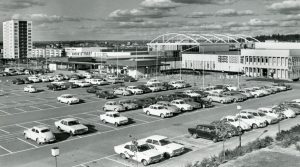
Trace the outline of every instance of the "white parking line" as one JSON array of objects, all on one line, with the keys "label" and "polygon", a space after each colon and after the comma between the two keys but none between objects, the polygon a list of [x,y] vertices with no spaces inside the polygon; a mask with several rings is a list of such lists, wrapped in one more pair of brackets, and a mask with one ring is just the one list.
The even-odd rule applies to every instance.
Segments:
[{"label": "white parking line", "polygon": [[57,107],[52,105],[46,104],[42,104],[53,108],[59,108]]},{"label": "white parking line", "polygon": [[23,126],[19,124],[15,124],[15,126],[22,127],[20,128],[28,129],[28,127]]},{"label": "white parking line", "polygon": [[113,156],[117,155],[119,154],[111,154],[113,155],[106,156],[101,158],[86,162],[73,166],[71,167],[76,167],[80,166],[87,167],[85,165],[93,162],[102,160]]},{"label": "white parking line", "polygon": [[13,152],[7,149],[0,145],[0,149],[1,148],[6,151],[10,153],[14,153]]},{"label": "white parking line", "polygon": [[19,108],[15,108],[16,109],[24,112],[28,112],[27,111]]},{"label": "white parking line", "polygon": [[29,107],[35,108],[39,110],[43,110],[43,109],[33,106],[29,106]]},{"label": "white parking line", "polygon": [[23,142],[32,146],[36,148],[40,148],[39,147],[33,144],[29,143],[29,142],[19,138],[16,138],[19,140]]},{"label": "white parking line", "polygon": [[16,93],[14,93],[8,92],[11,94],[18,96],[24,96]]},{"label": "white parking line", "polygon": [[0,111],[1,112],[2,112],[8,115],[10,115],[12,114],[5,111],[1,110]]},{"label": "white parking line", "polygon": [[145,114],[141,113],[136,113],[134,114],[138,114],[145,117],[149,118],[153,118],[157,120],[164,120],[164,119],[153,116],[149,116]]},{"label": "white parking line", "polygon": [[77,117],[70,115],[70,117],[71,117],[83,120],[88,122],[92,121],[95,125],[96,124],[107,127],[111,128],[115,130],[119,129],[118,128],[114,128],[114,127],[103,124],[97,122],[98,119],[95,118],[91,119],[86,119],[78,117]]},{"label": "white parking line", "polygon": [[0,129],[0,131],[4,132],[5,133],[9,134],[11,133],[2,129]]},{"label": "white parking line", "polygon": [[48,124],[42,123],[38,121],[34,121],[34,122],[39,124],[48,126]]},{"label": "white parking line", "polygon": [[125,167],[129,167],[133,165],[129,165],[119,161],[113,159],[109,157],[108,157],[104,159],[107,159],[114,162],[124,165]]}]

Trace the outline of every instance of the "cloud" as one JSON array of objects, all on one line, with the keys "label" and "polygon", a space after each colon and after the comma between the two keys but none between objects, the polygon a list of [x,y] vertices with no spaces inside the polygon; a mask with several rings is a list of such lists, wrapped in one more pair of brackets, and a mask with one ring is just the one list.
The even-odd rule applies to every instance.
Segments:
[{"label": "cloud", "polygon": [[44,6],[46,4],[45,0],[0,0],[0,9],[6,11],[10,10],[23,9],[32,7],[37,6]]},{"label": "cloud", "polygon": [[142,22],[121,22],[117,23],[116,27],[114,28],[163,28],[170,27],[171,24],[167,23],[169,22],[165,22],[149,21],[146,21]]},{"label": "cloud", "polygon": [[264,27],[273,26],[277,26],[278,24],[279,23],[273,20],[263,20],[255,18],[256,19],[252,19],[248,22],[244,24],[255,27]]},{"label": "cloud", "polygon": [[201,25],[199,28],[203,30],[219,30],[223,28],[223,26],[218,24],[203,24],[205,25]]},{"label": "cloud", "polygon": [[288,14],[299,13],[300,9],[300,1],[298,0],[284,0],[286,1],[274,3],[267,7],[267,9],[271,11],[276,12],[283,14]]},{"label": "cloud", "polygon": [[171,0],[176,3],[189,4],[204,4],[202,5],[211,4],[223,5],[226,4],[231,4],[236,2],[240,0]]},{"label": "cloud", "polygon": [[92,19],[76,17],[60,16],[56,15],[38,14],[31,14],[25,15],[15,14],[10,18],[12,19],[25,20],[29,20],[34,22],[34,24],[55,23],[59,23],[67,21],[72,22],[78,22],[86,20],[90,21],[94,20]]},{"label": "cloud", "polygon": [[280,22],[279,26],[282,27],[298,27],[299,25],[297,21],[282,21],[284,22]]},{"label": "cloud", "polygon": [[143,0],[145,1],[141,2],[140,6],[142,6],[144,8],[149,8],[164,9],[172,9],[176,8],[180,6],[180,4],[172,2],[171,0]]},{"label": "cloud", "polygon": [[187,18],[203,18],[214,15],[210,13],[198,12],[194,12],[185,16]]},{"label": "cloud", "polygon": [[300,14],[295,14],[297,15],[290,15],[286,16],[283,20],[291,21],[296,20],[300,20]]},{"label": "cloud", "polygon": [[223,9],[221,10],[220,10],[216,12],[216,16],[227,17],[242,16],[250,15],[254,15],[254,12],[251,10],[235,11],[237,10],[231,9]]}]

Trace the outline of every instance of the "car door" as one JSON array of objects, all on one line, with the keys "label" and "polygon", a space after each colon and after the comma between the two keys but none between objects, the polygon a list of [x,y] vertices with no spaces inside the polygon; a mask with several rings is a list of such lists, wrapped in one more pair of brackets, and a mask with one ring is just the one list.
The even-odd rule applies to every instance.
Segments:
[{"label": "car door", "polygon": [[155,113],[156,107],[152,106],[150,106],[150,113],[151,115],[155,115]]},{"label": "car door", "polygon": [[199,136],[197,137],[205,138],[203,131],[203,127],[200,125],[199,124],[196,128],[196,134]]},{"label": "car door", "polygon": [[33,140],[37,139],[36,138],[36,133],[34,128],[31,128],[28,132],[28,138],[29,138]]},{"label": "car door", "polygon": [[114,123],[113,118],[114,120],[113,115],[114,114],[106,114],[106,121],[109,123],[113,124]]}]

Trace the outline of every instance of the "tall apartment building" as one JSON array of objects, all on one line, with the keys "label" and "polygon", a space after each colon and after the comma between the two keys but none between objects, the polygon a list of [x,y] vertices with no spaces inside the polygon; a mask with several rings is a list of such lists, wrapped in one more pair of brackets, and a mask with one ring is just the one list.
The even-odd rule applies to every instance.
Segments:
[{"label": "tall apartment building", "polygon": [[28,58],[44,58],[57,57],[61,57],[62,53],[62,50],[64,49],[48,48],[34,48],[36,49],[32,49],[32,53],[30,57],[28,54]]},{"label": "tall apartment building", "polygon": [[8,20],[10,21],[3,22],[3,58],[8,59],[26,59],[28,55],[29,58],[30,57],[32,50],[32,22],[30,21],[12,20]]}]

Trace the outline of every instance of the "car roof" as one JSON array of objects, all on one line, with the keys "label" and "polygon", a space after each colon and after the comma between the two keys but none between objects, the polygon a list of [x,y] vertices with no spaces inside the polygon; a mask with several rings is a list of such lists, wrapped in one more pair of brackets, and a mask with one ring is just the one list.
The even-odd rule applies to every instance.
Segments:
[{"label": "car roof", "polygon": [[145,139],[159,140],[165,139],[169,138],[164,136],[158,135],[153,135],[148,137]]},{"label": "car roof", "polygon": [[236,116],[231,115],[227,116],[223,117],[223,118],[234,119],[236,118]]},{"label": "car roof", "polygon": [[244,109],[241,111],[252,112],[259,112],[257,110],[253,109]]},{"label": "car roof", "polygon": [[61,120],[68,121],[68,122],[71,121],[77,121],[77,119],[73,118],[65,118]]},{"label": "car roof", "polygon": [[116,101],[108,101],[105,103],[116,103]]},{"label": "car roof", "polygon": [[157,107],[161,107],[159,106],[165,107],[163,106],[158,104],[154,104],[150,106]]},{"label": "car roof", "polygon": [[47,129],[50,129],[48,126],[44,125],[39,125],[32,127],[39,130]]},{"label": "car roof", "polygon": [[74,96],[71,94],[63,94],[60,96]]}]

